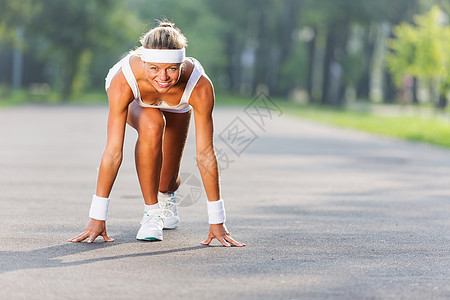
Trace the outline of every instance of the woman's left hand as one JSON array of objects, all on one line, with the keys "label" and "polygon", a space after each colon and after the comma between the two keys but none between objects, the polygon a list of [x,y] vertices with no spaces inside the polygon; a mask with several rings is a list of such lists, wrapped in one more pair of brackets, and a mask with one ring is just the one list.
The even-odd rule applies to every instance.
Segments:
[{"label": "woman's left hand", "polygon": [[227,247],[231,247],[230,243],[235,246],[240,247],[242,247],[246,245],[238,242],[231,237],[227,229],[226,228],[225,224],[221,223],[223,224],[210,224],[209,234],[207,239],[204,241],[200,243],[204,245],[209,245],[211,241],[215,238],[224,246]]}]

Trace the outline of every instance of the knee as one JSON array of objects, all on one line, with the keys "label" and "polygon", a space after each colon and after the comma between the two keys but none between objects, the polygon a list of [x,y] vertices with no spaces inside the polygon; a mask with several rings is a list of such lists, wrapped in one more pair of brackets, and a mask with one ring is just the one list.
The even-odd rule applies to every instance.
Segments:
[{"label": "knee", "polygon": [[164,135],[165,125],[165,121],[163,117],[159,118],[150,120],[142,121],[139,127],[138,133],[140,141],[145,140],[143,141],[153,142],[162,141],[163,133]]}]

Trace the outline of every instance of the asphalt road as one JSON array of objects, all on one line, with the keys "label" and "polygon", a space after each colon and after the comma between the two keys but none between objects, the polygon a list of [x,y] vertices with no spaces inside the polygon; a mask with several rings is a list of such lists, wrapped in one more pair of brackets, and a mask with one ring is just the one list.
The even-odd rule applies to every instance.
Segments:
[{"label": "asphalt road", "polygon": [[95,184],[97,169],[106,138],[107,106],[29,106],[0,109],[0,299],[358,299],[450,299],[450,151],[426,145],[410,143],[313,123],[291,117],[276,108],[265,112],[254,103],[246,110],[239,108],[217,108],[215,113],[216,143],[221,169],[222,193],[226,203],[228,229],[237,240],[247,243],[245,248],[200,245],[208,231],[205,196],[198,191],[199,174],[196,168],[193,121],[182,165],[184,179],[180,229],[165,232],[163,242],[140,242],[135,239],[144,206],[135,173],[133,151],[136,133],[128,127],[124,150],[124,160],[111,196],[108,231],[116,242],[68,243],[67,239],[81,232],[88,220],[88,211]]}]

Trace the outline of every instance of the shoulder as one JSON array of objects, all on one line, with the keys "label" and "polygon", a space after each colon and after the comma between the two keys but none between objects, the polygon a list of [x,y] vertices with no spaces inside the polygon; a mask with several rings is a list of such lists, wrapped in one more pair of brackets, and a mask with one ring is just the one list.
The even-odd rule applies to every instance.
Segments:
[{"label": "shoulder", "polygon": [[122,106],[127,105],[134,99],[134,95],[121,69],[116,75],[112,78],[110,86],[107,91],[108,99],[110,106]]},{"label": "shoulder", "polygon": [[143,63],[139,56],[133,55],[132,55],[129,60],[129,63],[134,76],[135,76],[136,80],[138,80],[142,77],[145,76],[145,72],[144,68]]},{"label": "shoulder", "polygon": [[189,101],[194,110],[203,109],[212,109],[214,105],[215,98],[213,85],[211,81],[205,73],[202,66],[200,62],[194,58],[190,58],[193,60],[189,60],[193,67],[200,67],[203,74],[199,79],[194,89],[193,90]]},{"label": "shoulder", "polygon": [[198,81],[192,93],[189,101],[194,110],[199,111],[212,111],[214,106],[215,98],[213,84],[207,76],[202,75]]}]

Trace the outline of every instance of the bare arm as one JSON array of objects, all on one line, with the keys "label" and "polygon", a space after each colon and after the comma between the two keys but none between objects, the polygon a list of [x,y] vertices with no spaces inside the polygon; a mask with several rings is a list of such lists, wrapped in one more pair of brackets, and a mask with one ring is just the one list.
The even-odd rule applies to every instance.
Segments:
[{"label": "bare arm", "polygon": [[[220,186],[217,159],[214,151],[213,136],[213,119],[212,114],[215,100],[213,87],[209,79],[202,77],[197,84],[191,97],[190,103],[194,109],[196,145],[196,151],[197,163],[202,179],[205,190],[207,195],[208,201],[216,201],[221,199],[220,192]],[[238,242],[231,237],[224,224],[211,224],[210,227],[208,237],[202,244],[207,245],[215,238],[223,245],[228,247],[232,244],[241,247],[246,245]]]},{"label": "bare arm", "polygon": [[[114,78],[111,83],[111,87],[107,91],[109,103],[109,111],[107,129],[107,141],[105,149],[102,156],[97,183],[96,196],[108,198],[122,161],[122,153],[128,109],[128,105],[132,100],[132,93],[122,73],[120,71]],[[91,218],[83,232],[77,236],[68,240],[71,242],[79,242],[88,239],[88,243],[92,243],[98,236],[102,236],[105,241],[114,241],[114,239],[109,238],[106,232],[106,222],[101,220],[97,220]]]},{"label": "bare arm", "polygon": [[[105,149],[102,156],[97,183],[96,195],[100,197],[109,197],[111,190],[121,164],[126,123],[128,110],[128,106],[131,101],[129,93],[132,91],[128,89],[122,84],[114,82],[115,78],[107,92],[109,101],[109,111],[107,129],[107,140]],[[119,81],[120,77],[116,80]]]},{"label": "bare arm", "polygon": [[214,105],[214,92],[211,84],[207,78],[201,78],[191,98],[191,103],[194,109],[195,130],[196,144],[196,151],[197,165],[199,169],[207,196],[209,201],[215,201],[220,199],[220,192],[219,177],[217,159],[214,152],[213,137],[213,120],[212,113]]}]

